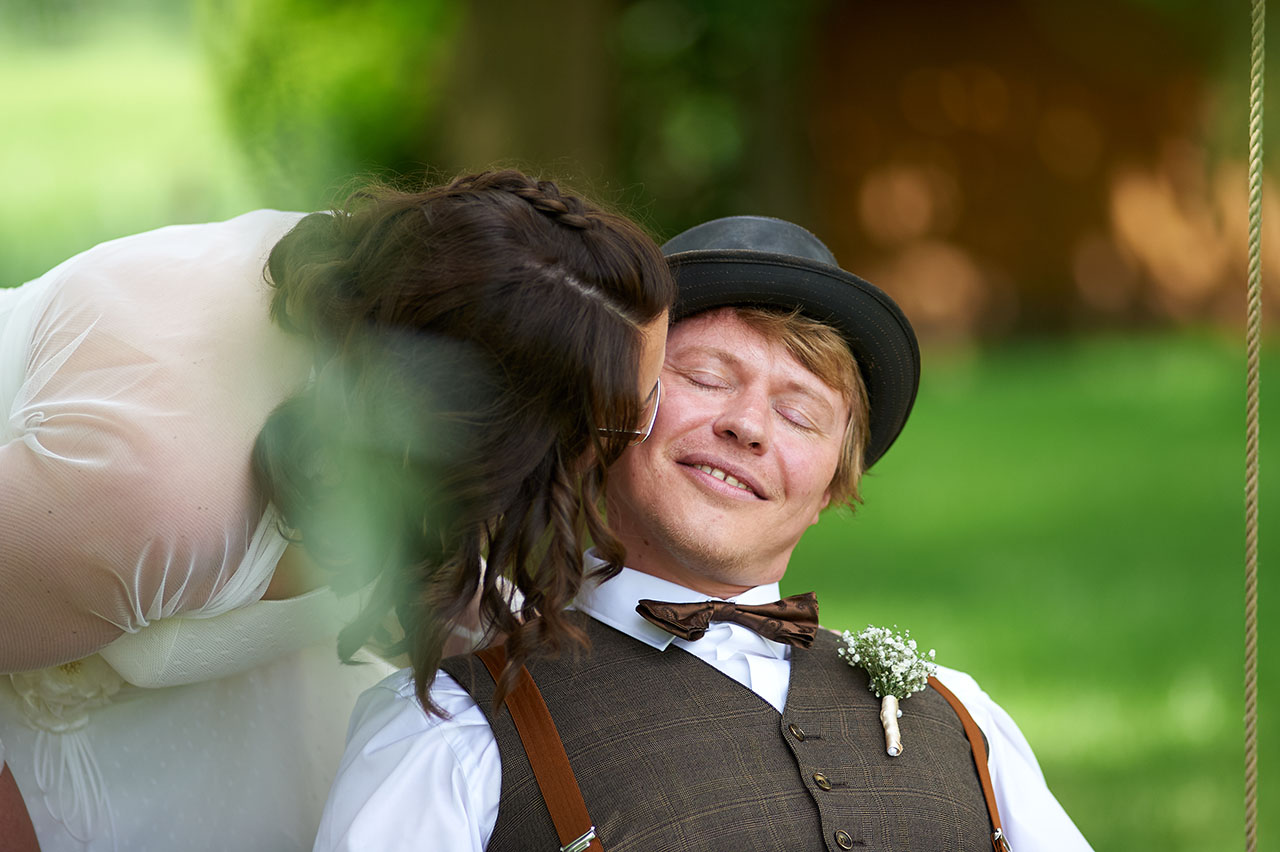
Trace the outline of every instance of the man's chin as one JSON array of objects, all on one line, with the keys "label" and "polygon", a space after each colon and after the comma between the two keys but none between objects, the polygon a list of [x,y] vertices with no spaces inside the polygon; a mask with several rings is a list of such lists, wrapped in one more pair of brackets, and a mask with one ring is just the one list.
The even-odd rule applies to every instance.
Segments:
[{"label": "man's chin", "polygon": [[735,542],[721,541],[708,541],[704,531],[691,530],[678,541],[668,542],[668,552],[687,574],[715,584],[748,588],[780,579],[769,568],[761,563],[757,554]]}]

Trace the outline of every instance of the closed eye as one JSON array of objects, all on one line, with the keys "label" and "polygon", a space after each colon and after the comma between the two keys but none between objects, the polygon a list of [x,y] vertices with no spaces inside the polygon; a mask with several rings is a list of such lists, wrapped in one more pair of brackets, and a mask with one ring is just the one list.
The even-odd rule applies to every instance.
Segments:
[{"label": "closed eye", "polygon": [[802,412],[796,409],[782,406],[774,408],[787,422],[796,427],[808,431],[816,431],[818,428],[813,421]]},{"label": "closed eye", "polygon": [[717,375],[703,371],[690,371],[682,373],[684,378],[694,385],[699,387],[711,389],[729,389],[731,386],[726,380]]}]

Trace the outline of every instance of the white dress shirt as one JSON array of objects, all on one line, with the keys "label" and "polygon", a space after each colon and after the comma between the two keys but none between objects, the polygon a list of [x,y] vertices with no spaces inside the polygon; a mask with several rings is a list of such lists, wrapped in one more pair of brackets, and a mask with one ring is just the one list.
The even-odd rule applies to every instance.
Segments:
[{"label": "white dress shirt", "polygon": [[[315,847],[316,852],[335,850],[421,850],[429,839],[430,847],[455,852],[482,852],[486,847],[498,816],[501,782],[500,752],[483,713],[468,693],[444,671],[437,674],[430,696],[446,713],[448,718],[428,716],[415,698],[412,672],[405,668],[363,694],[353,714],[342,764],[326,805]],[[660,651],[690,653],[754,691],[781,712],[786,703],[791,649],[733,623],[713,622],[704,637],[694,642],[675,638],[634,612],[640,598],[684,603],[706,600],[706,596],[656,577],[626,569],[605,583],[587,583],[573,607]],[[1005,832],[1014,852],[1087,852],[1090,847],[1048,789],[1032,751],[1013,720],[965,673],[939,667],[937,677],[961,699],[988,739],[990,772]],[[730,600],[744,604],[764,604],[780,598],[777,583],[753,588]]]}]

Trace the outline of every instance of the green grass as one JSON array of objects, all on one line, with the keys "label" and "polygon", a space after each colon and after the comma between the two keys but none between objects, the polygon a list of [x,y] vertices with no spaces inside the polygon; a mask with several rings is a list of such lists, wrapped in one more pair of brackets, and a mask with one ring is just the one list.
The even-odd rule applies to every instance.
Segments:
[{"label": "green grass", "polygon": [[[938,654],[939,662],[969,671],[1020,722],[1057,796],[1096,848],[1184,850],[1243,846],[1243,343],[1217,336],[1186,335],[1017,345],[982,354],[926,352],[924,382],[910,425],[864,484],[865,505],[853,516],[829,514],[798,548],[784,588],[819,590],[825,625],[840,627],[898,623]],[[1268,726],[1277,693],[1276,634],[1268,629],[1280,607],[1267,573],[1280,553],[1264,522],[1280,488],[1264,475],[1262,555],[1262,799],[1274,792],[1278,745]],[[1279,825],[1264,809],[1260,849],[1280,849]],[[1262,445],[1265,459],[1280,447],[1273,424]],[[1280,407],[1264,398],[1263,423],[1275,424]],[[1270,353],[1263,375],[1280,376],[1280,357]]]}]

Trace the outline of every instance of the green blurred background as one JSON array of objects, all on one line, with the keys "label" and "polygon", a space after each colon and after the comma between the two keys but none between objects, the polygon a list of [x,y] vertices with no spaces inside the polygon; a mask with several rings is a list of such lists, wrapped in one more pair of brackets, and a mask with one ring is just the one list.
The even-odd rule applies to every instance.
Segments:
[{"label": "green blurred background", "polygon": [[[926,368],[916,411],[894,450],[870,474],[857,515],[831,514],[801,545],[785,587],[820,591],[828,626],[901,623],[950,666],[966,669],[1022,724],[1058,797],[1097,850],[1242,847],[1243,426],[1248,8],[1173,0],[998,0],[891,2],[704,0],[485,0],[0,0],[0,181],[0,282],[19,284],[94,242],[166,224],[220,219],[260,206],[315,210],[339,198],[356,174],[446,176],[499,163],[534,168],[625,210],[662,238],[710,216],[757,212],[794,219],[823,236],[845,266],[881,285],[901,303],[921,333]],[[1272,569],[1280,553],[1268,519],[1280,490],[1264,466],[1261,595],[1261,849],[1280,850],[1280,823],[1266,807],[1276,799],[1277,596]],[[1269,329],[1280,304],[1280,207],[1268,181],[1264,249]],[[1277,394],[1267,390],[1262,402],[1264,460],[1276,458]],[[1262,364],[1268,390],[1280,374],[1273,334]]]}]

